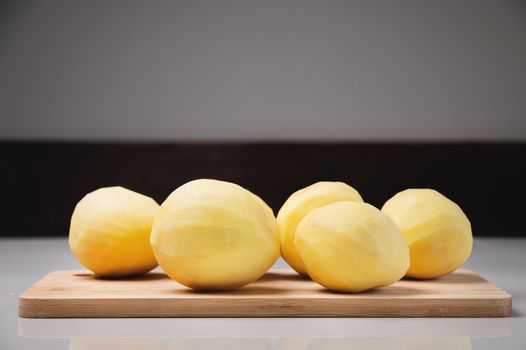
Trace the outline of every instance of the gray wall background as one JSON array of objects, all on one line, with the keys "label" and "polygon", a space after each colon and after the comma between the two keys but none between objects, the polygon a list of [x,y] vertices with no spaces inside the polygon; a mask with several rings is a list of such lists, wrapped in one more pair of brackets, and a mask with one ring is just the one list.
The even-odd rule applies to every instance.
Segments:
[{"label": "gray wall background", "polygon": [[116,140],[522,140],[526,140],[526,2],[514,0],[315,1],[303,0],[130,1],[92,0],[7,1],[0,1],[0,139]]}]

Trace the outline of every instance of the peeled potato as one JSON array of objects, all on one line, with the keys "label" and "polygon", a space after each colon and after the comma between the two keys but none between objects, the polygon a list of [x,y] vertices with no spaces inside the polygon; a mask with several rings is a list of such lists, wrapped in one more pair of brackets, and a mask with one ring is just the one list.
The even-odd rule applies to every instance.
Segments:
[{"label": "peeled potato", "polygon": [[271,209],[258,197],[247,190],[235,184],[216,180],[202,179],[189,182],[178,188],[162,203],[159,213],[155,218],[151,239],[151,243],[160,266],[172,279],[188,287],[203,290],[231,290],[239,288],[260,278],[274,263],[279,255],[279,238],[275,218]]},{"label": "peeled potato", "polygon": [[399,229],[393,221],[379,210],[371,205],[360,202],[343,201],[334,203],[313,210],[298,224],[295,240],[296,248],[309,276],[315,281],[329,289],[342,292],[358,292],[377,287],[388,285],[403,277],[409,266],[409,253],[407,244]]},{"label": "peeled potato", "polygon": [[310,212],[314,209],[334,202],[343,201],[351,201],[364,202],[359,194],[353,187],[341,182],[318,182],[292,194],[282,206],[277,216],[278,227],[280,231],[281,247],[281,254],[285,261],[297,272],[302,275],[307,275],[305,268],[297,252],[294,242],[297,226],[302,219]]},{"label": "peeled potato", "polygon": [[411,262],[407,276],[425,279],[438,277],[449,273],[457,269],[469,258],[472,248],[472,234],[469,220],[458,205],[435,190],[427,189],[409,189],[398,193],[384,204],[382,211],[394,220],[400,228],[409,245]]},{"label": "peeled potato", "polygon": [[157,265],[149,240],[154,216],[159,209],[159,205],[151,198],[121,187],[106,187],[89,193],[78,202],[72,215],[69,236],[69,245],[71,250],[81,264],[98,275],[118,277],[148,272]]}]

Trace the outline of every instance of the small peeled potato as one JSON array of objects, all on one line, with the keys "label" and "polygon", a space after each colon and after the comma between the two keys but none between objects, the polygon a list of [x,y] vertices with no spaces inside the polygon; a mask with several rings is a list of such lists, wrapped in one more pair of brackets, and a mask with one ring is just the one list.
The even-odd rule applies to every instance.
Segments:
[{"label": "small peeled potato", "polygon": [[160,266],[172,279],[190,288],[202,290],[230,290],[237,289],[260,278],[274,263],[279,255],[279,237],[275,218],[271,209],[258,197],[247,190],[233,183],[206,179],[201,179],[189,182],[176,189],[162,204],[152,229],[151,243]]},{"label": "small peeled potato", "polygon": [[462,265],[470,256],[472,248],[472,234],[469,220],[458,205],[435,190],[427,189],[408,189],[395,195],[384,204],[382,211],[394,220],[402,232],[409,246],[411,263],[406,276],[425,279],[438,277],[452,272]]},{"label": "small peeled potato", "polygon": [[277,216],[278,227],[280,231],[281,247],[281,254],[285,261],[297,272],[302,275],[307,275],[305,268],[297,252],[294,242],[297,226],[304,217],[313,210],[319,207],[332,203],[340,201],[351,201],[364,202],[359,194],[353,187],[341,182],[317,182],[292,194],[286,201],[281,208]]},{"label": "small peeled potato", "polygon": [[149,272],[157,265],[149,240],[154,217],[159,208],[158,204],[151,198],[122,187],[106,187],[89,193],[78,202],[72,215],[69,236],[69,245],[71,250],[81,264],[95,273],[102,276],[119,277]]},{"label": "small peeled potato", "polygon": [[330,204],[311,211],[298,225],[295,240],[297,250],[310,277],[315,281],[329,289],[342,292],[358,292],[377,287],[385,286],[397,281],[404,276],[409,266],[409,252],[406,242],[399,229],[393,221],[379,210],[371,205],[360,202],[343,201]]}]

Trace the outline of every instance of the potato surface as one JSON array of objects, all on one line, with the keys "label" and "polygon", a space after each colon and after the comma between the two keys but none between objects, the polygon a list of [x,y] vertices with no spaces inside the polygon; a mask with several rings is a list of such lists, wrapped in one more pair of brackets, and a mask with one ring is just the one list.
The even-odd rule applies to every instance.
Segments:
[{"label": "potato surface", "polygon": [[150,235],[154,217],[159,208],[158,204],[151,198],[122,187],[106,187],[89,193],[79,201],[74,210],[71,220],[69,236],[69,245],[71,250],[81,264],[95,273],[104,276],[119,277],[148,272],[157,265],[150,243]]},{"label": "potato surface", "polygon": [[399,229],[393,221],[379,210],[371,205],[360,202],[343,201],[330,204],[313,210],[299,223],[296,234],[295,243],[299,254],[310,277],[315,281],[329,289],[342,292],[359,292],[372,288],[388,285],[397,281],[404,276],[409,266],[409,252],[406,242]]},{"label": "potato surface", "polygon": [[462,265],[470,256],[473,242],[470,222],[459,206],[452,201],[435,190],[429,189],[407,189],[396,194],[384,204],[382,211],[394,220],[401,230],[408,243],[410,251],[411,264],[406,276],[425,279],[438,277],[452,272]]},{"label": "potato surface", "polygon": [[297,272],[302,275],[307,275],[305,268],[297,252],[294,241],[298,224],[308,213],[317,208],[334,202],[343,201],[354,201],[363,202],[362,198],[358,192],[350,186],[342,182],[325,182],[318,182],[295,192],[288,198],[279,211],[277,218],[281,242],[281,254],[285,261]]},{"label": "potato surface", "polygon": [[279,237],[275,218],[271,209],[258,197],[247,190],[233,183],[206,179],[202,179],[189,182],[176,189],[164,202],[155,218],[151,238],[151,243],[160,266],[172,279],[190,288],[202,290],[230,290],[237,289],[260,278],[274,263],[279,255]]}]

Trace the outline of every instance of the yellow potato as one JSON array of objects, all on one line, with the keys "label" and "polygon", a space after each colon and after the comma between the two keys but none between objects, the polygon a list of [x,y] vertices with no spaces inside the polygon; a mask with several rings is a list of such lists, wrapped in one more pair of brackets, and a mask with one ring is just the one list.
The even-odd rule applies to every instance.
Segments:
[{"label": "yellow potato", "polygon": [[404,276],[409,266],[409,252],[406,242],[399,229],[393,221],[379,210],[371,205],[360,202],[343,201],[330,204],[313,210],[299,223],[296,234],[295,243],[298,252],[310,277],[315,281],[329,289],[342,292],[358,292],[373,288],[387,285],[397,281]]},{"label": "yellow potato", "polygon": [[469,220],[458,205],[435,190],[427,189],[408,189],[395,195],[384,204],[382,211],[393,219],[401,230],[409,245],[411,262],[407,276],[424,279],[438,277],[450,273],[459,267],[469,258],[472,248],[472,234]]},{"label": "yellow potato", "polygon": [[151,243],[160,266],[172,279],[191,288],[205,290],[231,290],[239,288],[260,278],[274,263],[279,255],[279,236],[273,211],[258,197],[247,190],[235,184],[216,180],[202,179],[189,182],[178,188],[162,204],[160,210],[154,221],[151,239]]},{"label": "yellow potato", "polygon": [[297,272],[302,275],[307,275],[305,268],[295,248],[294,242],[297,226],[302,219],[310,212],[314,209],[332,203],[340,201],[351,201],[364,202],[359,194],[353,187],[341,182],[318,182],[292,194],[282,206],[277,216],[278,227],[280,231],[281,247],[281,254],[285,261]]},{"label": "yellow potato", "polygon": [[151,198],[121,187],[108,187],[96,190],[83,197],[76,206],[71,219],[69,238],[69,245],[71,250],[81,264],[95,273],[100,275],[117,277],[149,272],[157,265],[149,240],[154,217],[160,206]]}]

